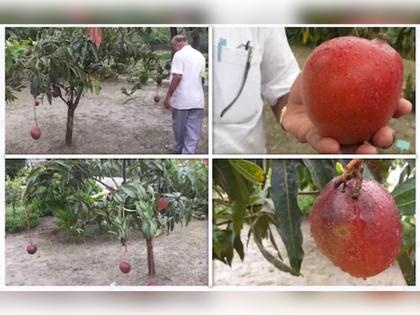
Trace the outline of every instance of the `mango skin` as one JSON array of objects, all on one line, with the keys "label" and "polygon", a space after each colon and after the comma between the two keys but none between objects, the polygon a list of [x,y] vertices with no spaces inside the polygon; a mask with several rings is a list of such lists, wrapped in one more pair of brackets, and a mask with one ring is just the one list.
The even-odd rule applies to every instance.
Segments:
[{"label": "mango skin", "polygon": [[394,113],[402,94],[404,68],[401,56],[383,40],[378,39],[372,40],[349,36],[335,38],[323,43],[314,50],[307,59],[302,72],[301,89],[301,96],[307,114],[322,136],[334,138],[341,144],[347,145],[360,144],[368,140],[382,127],[386,126]]},{"label": "mango skin", "polygon": [[311,233],[316,243],[325,256],[344,271],[355,277],[367,278],[378,274],[386,269],[395,261],[400,249],[402,234],[399,212],[392,197],[381,184],[373,180],[363,179],[362,186],[358,199],[352,199],[352,193],[356,183],[355,179],[349,180],[343,193],[343,186],[336,187],[338,176],[327,184],[315,202],[310,217]]},{"label": "mango skin", "polygon": [[167,209],[169,205],[169,203],[168,199],[167,199],[163,197],[162,197],[157,200],[157,208],[159,211]]}]

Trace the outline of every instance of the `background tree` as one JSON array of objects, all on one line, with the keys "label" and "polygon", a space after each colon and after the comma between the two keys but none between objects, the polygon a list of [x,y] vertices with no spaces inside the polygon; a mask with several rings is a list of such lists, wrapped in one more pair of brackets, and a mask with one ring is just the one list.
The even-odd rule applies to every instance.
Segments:
[{"label": "background tree", "polygon": [[10,178],[14,178],[19,172],[20,170],[26,166],[26,160],[24,159],[8,159],[6,165],[5,164],[5,169],[6,175],[10,177]]}]

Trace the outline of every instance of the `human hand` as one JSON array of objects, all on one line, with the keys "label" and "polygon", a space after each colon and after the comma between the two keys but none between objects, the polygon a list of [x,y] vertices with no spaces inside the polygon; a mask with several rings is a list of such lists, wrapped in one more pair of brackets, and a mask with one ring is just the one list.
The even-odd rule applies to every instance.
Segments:
[{"label": "human hand", "polygon": [[164,101],[164,104],[165,108],[170,109],[171,107],[171,98],[168,96],[167,95]]},{"label": "human hand", "polygon": [[[290,92],[286,109],[281,118],[281,122],[284,129],[289,133],[295,136],[302,143],[306,142],[310,145],[317,151],[321,153],[328,153],[332,154],[341,153],[352,153],[377,154],[377,148],[387,148],[391,146],[395,139],[395,133],[393,129],[388,126],[383,127],[376,132],[372,137],[369,142],[359,145],[340,145],[335,139],[328,137],[323,137],[310,120],[304,108],[300,94],[300,74],[295,81]],[[399,102],[396,110],[393,116],[395,118],[411,113],[412,105],[408,100],[402,98]]]}]

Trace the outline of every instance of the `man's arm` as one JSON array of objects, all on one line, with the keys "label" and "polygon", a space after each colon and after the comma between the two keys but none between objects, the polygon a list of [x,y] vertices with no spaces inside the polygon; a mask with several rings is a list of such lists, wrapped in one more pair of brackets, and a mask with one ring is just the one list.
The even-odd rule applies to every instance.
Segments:
[{"label": "man's arm", "polygon": [[171,101],[170,101],[172,96],[179,84],[182,79],[182,75],[180,74],[172,74],[172,78],[171,83],[166,96],[164,103],[165,107],[169,109],[171,106]]}]

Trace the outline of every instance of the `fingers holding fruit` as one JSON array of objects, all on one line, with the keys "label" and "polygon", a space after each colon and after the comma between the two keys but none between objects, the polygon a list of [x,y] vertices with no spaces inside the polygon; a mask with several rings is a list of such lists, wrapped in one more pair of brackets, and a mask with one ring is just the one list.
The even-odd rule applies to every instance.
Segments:
[{"label": "fingers holding fruit", "polygon": [[398,118],[400,117],[408,114],[411,113],[412,109],[412,103],[406,99],[402,98],[401,98],[398,103],[396,110],[393,115],[393,118]]}]

